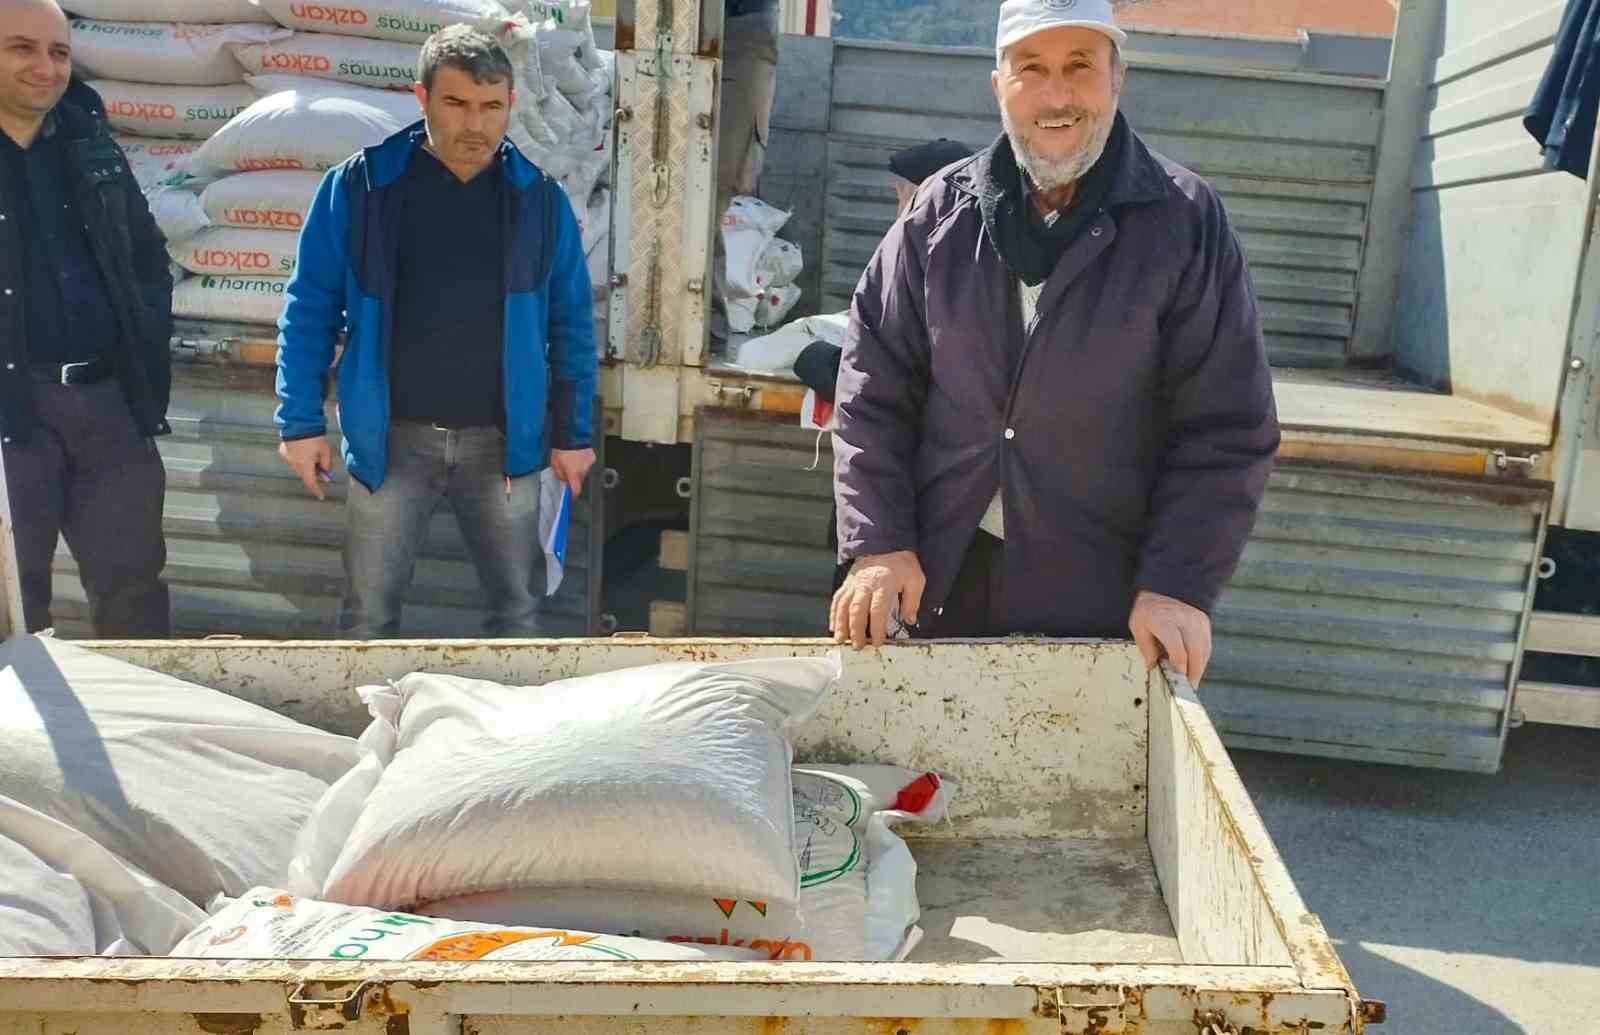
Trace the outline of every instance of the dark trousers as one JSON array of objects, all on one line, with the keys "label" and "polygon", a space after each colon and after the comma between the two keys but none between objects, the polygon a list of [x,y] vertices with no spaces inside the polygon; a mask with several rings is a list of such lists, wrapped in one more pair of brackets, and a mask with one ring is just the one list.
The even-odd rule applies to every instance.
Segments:
[{"label": "dark trousers", "polygon": [[536,637],[542,634],[538,616],[543,579],[543,553],[539,538],[540,485],[537,474],[504,481],[505,436],[495,427],[448,431],[421,424],[395,421],[389,430],[387,475],[376,494],[354,480],[349,487],[344,555],[347,583],[339,620],[339,635],[352,640],[399,637],[404,600],[436,510],[445,503],[453,510],[467,549],[478,572],[484,611],[485,637]]},{"label": "dark trousers", "polygon": [[52,567],[59,537],[64,537],[77,564],[88,601],[94,634],[101,638],[159,638],[171,636],[170,600],[161,573],[167,560],[162,528],[165,469],[153,440],[140,434],[115,378],[92,385],[38,385],[35,390],[37,421],[26,443],[4,445],[3,456],[14,527],[26,629],[35,631],[51,627]]}]

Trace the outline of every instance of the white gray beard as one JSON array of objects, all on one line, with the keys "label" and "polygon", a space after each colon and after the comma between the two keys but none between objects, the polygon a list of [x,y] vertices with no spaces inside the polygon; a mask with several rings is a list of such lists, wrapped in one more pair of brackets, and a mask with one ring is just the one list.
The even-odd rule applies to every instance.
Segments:
[{"label": "white gray beard", "polygon": [[1064,188],[1077,182],[1091,169],[1104,153],[1115,121],[1115,112],[1093,122],[1092,134],[1082,147],[1069,156],[1053,159],[1037,155],[1028,148],[1025,139],[1016,130],[1002,106],[1001,113],[1003,127],[1010,142],[1017,162],[1035,187],[1043,192]]}]

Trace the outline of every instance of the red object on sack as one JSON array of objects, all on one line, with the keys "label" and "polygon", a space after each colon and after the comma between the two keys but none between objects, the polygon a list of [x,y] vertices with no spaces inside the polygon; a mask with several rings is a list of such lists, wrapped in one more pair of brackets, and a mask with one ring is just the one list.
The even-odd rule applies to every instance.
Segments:
[{"label": "red object on sack", "polygon": [[897,795],[894,805],[895,810],[918,814],[926,810],[936,796],[941,786],[940,777],[935,773],[929,771],[901,789]]}]

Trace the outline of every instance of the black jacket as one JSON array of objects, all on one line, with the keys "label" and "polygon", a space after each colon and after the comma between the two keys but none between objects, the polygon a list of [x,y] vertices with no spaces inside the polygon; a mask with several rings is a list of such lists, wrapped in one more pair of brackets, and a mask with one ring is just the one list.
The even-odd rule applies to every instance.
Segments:
[{"label": "black jacket", "polygon": [[[171,280],[165,242],[119,147],[111,138],[107,124],[65,101],[54,110],[48,131],[62,135],[66,149],[67,193],[89,231],[89,246],[103,273],[120,330],[110,356],[140,432],[148,437],[169,432],[165,417],[170,394]],[[30,375],[21,286],[28,257],[20,237],[20,218],[0,218],[0,289],[0,318],[0,438],[7,442],[25,442],[33,427],[34,383]],[[15,204],[16,191],[5,163],[0,163],[0,217]]]}]

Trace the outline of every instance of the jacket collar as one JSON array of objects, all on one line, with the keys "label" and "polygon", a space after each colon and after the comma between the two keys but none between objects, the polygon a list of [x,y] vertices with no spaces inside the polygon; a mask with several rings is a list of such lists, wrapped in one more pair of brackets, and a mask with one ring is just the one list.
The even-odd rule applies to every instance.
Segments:
[{"label": "jacket collar", "polygon": [[[426,130],[424,121],[420,119],[376,145],[363,149],[366,164],[369,189],[381,189],[391,186],[405,174],[414,151],[426,141]],[[508,183],[517,190],[527,190],[545,175],[511,143],[508,137],[501,141],[496,158]]]},{"label": "jacket collar", "polygon": [[[1105,202],[1107,208],[1166,200],[1172,189],[1170,178],[1165,168],[1131,127],[1127,127],[1126,138]],[[980,201],[992,204],[1003,192],[1005,185],[990,173],[997,151],[1003,147],[1009,154],[1010,142],[1003,132],[991,146],[975,155],[973,159],[950,174],[950,182],[954,188]],[[1119,112],[1116,116],[1117,120],[1125,123],[1125,117]]]}]

